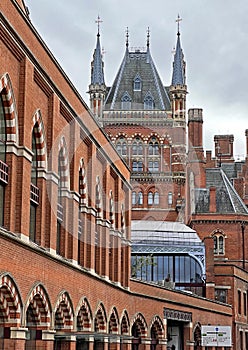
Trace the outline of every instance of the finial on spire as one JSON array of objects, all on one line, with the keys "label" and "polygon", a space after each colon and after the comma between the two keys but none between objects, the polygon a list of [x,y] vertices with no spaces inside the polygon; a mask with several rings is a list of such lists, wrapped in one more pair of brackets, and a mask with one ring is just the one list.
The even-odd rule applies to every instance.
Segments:
[{"label": "finial on spire", "polygon": [[150,41],[150,30],[148,26],[147,33],[147,47],[149,47]]},{"label": "finial on spire", "polygon": [[128,49],[129,43],[129,30],[127,26],[126,31],[126,46]]},{"label": "finial on spire", "polygon": [[176,20],[176,21],[178,25],[178,30],[177,35],[180,35],[180,22],[182,21],[182,17],[181,19],[179,13],[178,16]]},{"label": "finial on spire", "polygon": [[98,33],[96,34],[100,35],[99,31],[100,33],[100,23],[104,22],[101,20],[99,14],[96,21],[95,19],[95,23],[97,23],[98,27]]}]

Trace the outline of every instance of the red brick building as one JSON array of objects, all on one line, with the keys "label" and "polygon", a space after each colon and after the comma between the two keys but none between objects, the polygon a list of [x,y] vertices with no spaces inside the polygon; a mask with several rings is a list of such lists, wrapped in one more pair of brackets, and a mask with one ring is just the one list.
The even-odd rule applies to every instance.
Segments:
[{"label": "red brick building", "polygon": [[[129,32],[126,36],[126,48],[122,62],[111,87],[107,87],[105,83],[99,33],[91,67],[91,82],[89,89],[91,110],[94,114],[131,170],[132,200],[132,222],[134,228],[131,233],[133,259],[135,266],[142,264],[137,275],[143,280],[159,281],[164,272],[169,273],[170,283],[179,288],[183,287],[193,291],[204,283],[207,298],[233,305],[233,349],[248,349],[247,289],[248,291],[246,228],[248,221],[248,177],[247,173],[248,151],[248,133],[246,129],[246,157],[244,161],[235,161],[233,154],[234,135],[214,135],[215,153],[213,158],[210,151],[204,151],[202,131],[203,123],[203,111],[199,108],[190,109],[186,114],[186,100],[187,92],[185,62],[180,39],[180,31],[178,26],[177,40],[173,63],[171,84],[167,87],[163,85],[153,61],[150,49],[150,34],[148,29],[146,49],[129,49]],[[180,245],[184,238],[182,233],[169,229],[171,221],[185,223],[195,230],[206,249],[206,266],[205,274],[201,271],[197,283],[192,282],[197,274],[195,269],[192,275],[186,272],[197,258],[192,259],[193,245],[189,248],[191,234],[187,231],[188,242]],[[179,273],[185,280],[180,280]],[[184,261],[180,266],[180,259]]]},{"label": "red brick building", "polygon": [[[233,310],[231,306],[221,302],[130,278],[131,231],[131,193],[130,170],[95,120],[91,112],[31,23],[24,2],[20,0],[1,0],[0,5],[0,111],[1,128],[0,191],[0,348],[9,350],[96,349],[113,349],[165,350],[173,338],[179,350],[199,348],[201,336],[201,326],[210,323],[232,326]],[[180,200],[185,194],[186,166],[172,151],[175,182],[169,179],[171,191],[177,191],[170,208],[164,208],[163,213],[173,220],[181,210]],[[227,287],[234,281],[232,274],[236,276],[235,282],[241,294],[241,304],[242,310],[245,270],[241,267],[228,266],[230,281]],[[185,121],[179,114],[175,122],[179,129],[180,140],[169,141],[164,137],[165,153],[168,152],[167,142],[180,150],[185,146],[184,132]],[[220,264],[208,269],[208,281],[211,294],[211,278],[216,278]],[[181,86],[182,92],[172,89],[171,94],[185,93],[185,87]],[[245,315],[239,314],[240,322],[245,322]],[[156,154],[156,142],[151,145]],[[218,285],[223,284],[219,276]]]}]

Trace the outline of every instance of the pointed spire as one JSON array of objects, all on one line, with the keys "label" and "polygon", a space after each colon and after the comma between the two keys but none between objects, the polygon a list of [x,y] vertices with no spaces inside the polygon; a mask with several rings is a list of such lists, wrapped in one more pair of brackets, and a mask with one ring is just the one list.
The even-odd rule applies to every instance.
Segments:
[{"label": "pointed spire", "polygon": [[174,57],[173,67],[172,84],[173,86],[178,85],[185,85],[185,77],[184,70],[185,64],[183,58],[183,54],[180,41],[180,29],[179,24],[182,19],[181,19],[179,15],[176,21],[178,24],[177,40],[176,49]]},{"label": "pointed spire", "polygon": [[91,84],[98,84],[100,85],[105,84],[104,79],[103,65],[101,48],[100,41],[100,23],[102,23],[102,21],[99,16],[95,22],[96,22],[98,26],[97,39],[96,48],[94,52],[92,65],[91,78]]},{"label": "pointed spire", "polygon": [[147,33],[147,48],[149,48],[150,42],[150,30],[148,26]]},{"label": "pointed spire", "polygon": [[126,48],[130,47],[129,46],[129,30],[127,26],[126,31]]}]

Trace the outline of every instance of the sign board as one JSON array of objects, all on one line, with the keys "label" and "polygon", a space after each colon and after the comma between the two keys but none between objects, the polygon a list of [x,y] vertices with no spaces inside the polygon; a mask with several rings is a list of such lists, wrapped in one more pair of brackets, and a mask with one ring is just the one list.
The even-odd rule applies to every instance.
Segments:
[{"label": "sign board", "polygon": [[217,347],[231,347],[232,345],[231,332],[231,326],[202,326],[201,329],[201,340],[202,346],[207,346],[212,347],[210,346]]}]

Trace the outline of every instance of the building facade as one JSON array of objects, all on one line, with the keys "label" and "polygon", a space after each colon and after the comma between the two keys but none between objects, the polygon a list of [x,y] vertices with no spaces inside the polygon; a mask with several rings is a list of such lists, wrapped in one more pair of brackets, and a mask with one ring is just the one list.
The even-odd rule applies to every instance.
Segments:
[{"label": "building facade", "polygon": [[0,348],[8,350],[82,350],[147,349],[165,350],[173,345],[180,350],[193,350],[201,341],[201,326],[211,319],[215,324],[220,323],[228,327],[232,325],[232,309],[230,305],[200,297],[136,279],[130,279],[131,269],[131,193],[130,170],[93,117],[91,112],[37,32],[30,20],[26,6],[22,0],[1,0],[0,5],[0,115],[1,123],[0,200]]},{"label": "building facade", "polygon": [[181,34],[178,26],[176,45],[173,63],[171,85],[164,86],[153,61],[150,48],[150,34],[148,29],[146,49],[129,49],[129,35],[127,31],[124,57],[111,87],[107,87],[105,83],[99,33],[92,63],[91,83],[89,87],[90,104],[93,114],[112,141],[117,150],[131,170],[132,198],[132,227],[131,232],[133,268],[132,273],[136,278],[161,284],[161,280],[166,281],[166,286],[190,291],[195,293],[199,292],[192,282],[190,274],[179,273],[180,264],[176,262],[182,260],[181,269],[185,271],[188,262],[194,257],[194,265],[197,261],[190,244],[191,234],[184,242],[180,229],[176,231],[171,227],[172,223],[187,225],[193,229],[197,238],[205,247],[205,262],[204,269],[194,270],[200,277],[197,282],[204,285],[205,297],[233,305],[232,325],[233,349],[248,349],[247,289],[248,290],[246,229],[248,221],[248,175],[247,171],[248,153],[248,132],[245,130],[246,144],[246,160],[236,161],[233,154],[234,135],[214,135],[214,153],[203,149],[203,112],[201,108],[186,109],[187,92],[185,62],[181,44]]}]

